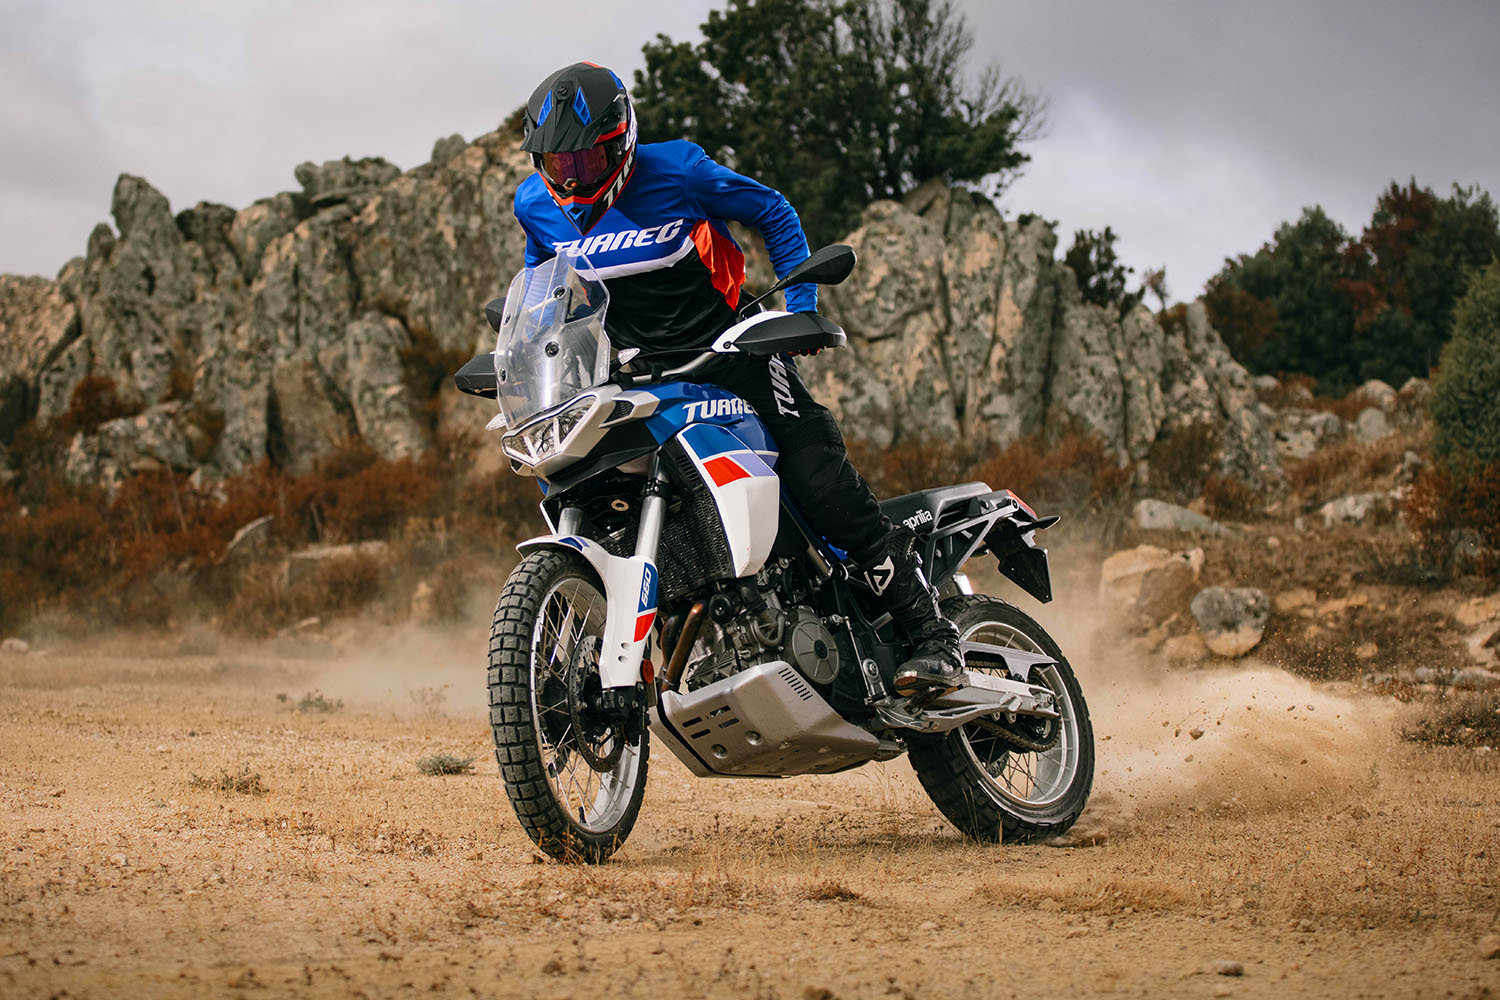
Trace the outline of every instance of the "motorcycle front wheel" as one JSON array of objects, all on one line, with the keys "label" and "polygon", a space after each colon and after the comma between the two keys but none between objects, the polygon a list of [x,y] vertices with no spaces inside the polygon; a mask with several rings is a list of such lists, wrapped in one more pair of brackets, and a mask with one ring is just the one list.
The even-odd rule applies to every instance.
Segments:
[{"label": "motorcycle front wheel", "polygon": [[525,555],[509,578],[496,609],[490,638],[488,676],[490,718],[498,763],[512,807],[526,832],[541,850],[559,860],[599,863],[611,856],[626,839],[638,816],[646,784],[650,737],[644,729],[633,740],[598,711],[598,658],[608,605],[596,572],[580,555],[548,550]]},{"label": "motorcycle front wheel", "polygon": [[[1038,623],[1012,605],[998,599],[977,595],[951,598],[943,603],[944,613],[957,625],[961,639],[1045,655],[1055,662],[1032,669],[1030,683],[1048,686],[1055,694],[1060,718],[1048,724],[1025,719],[1002,724],[1002,720],[977,720],[938,736],[915,737],[909,741],[909,760],[926,792],[945,817],[966,835],[980,840],[1029,842],[1064,833],[1075,823],[1087,802],[1094,774],[1095,752],[1091,722],[1078,680],[1058,646]],[[1003,669],[970,663],[969,670],[1004,674]],[[1021,737],[1019,741],[1009,736],[1007,726]]]}]

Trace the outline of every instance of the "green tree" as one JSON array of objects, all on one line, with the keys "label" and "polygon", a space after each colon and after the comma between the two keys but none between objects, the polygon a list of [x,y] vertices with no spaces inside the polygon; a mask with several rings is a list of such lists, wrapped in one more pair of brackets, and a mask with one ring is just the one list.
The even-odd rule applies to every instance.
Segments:
[{"label": "green tree", "polygon": [[836,240],[857,226],[861,209],[873,199],[899,197],[932,177],[977,184],[991,195],[998,193],[1028,159],[1019,146],[1038,135],[1043,121],[1042,101],[1019,82],[991,66],[973,77],[965,71],[973,40],[962,15],[949,0],[731,0],[724,11],[712,11],[701,27],[703,41],[696,45],[660,36],[643,48],[646,68],[636,72],[633,89],[643,141],[688,138],[700,144],[715,158],[782,191],[795,206],[814,243]]},{"label": "green tree", "polygon": [[1500,221],[1490,197],[1476,188],[1455,187],[1446,199],[1412,181],[1405,185],[1392,184],[1378,199],[1371,221],[1355,240],[1316,206],[1306,210],[1297,222],[1280,226],[1273,240],[1254,255],[1232,259],[1208,284],[1204,298],[1212,320],[1237,358],[1256,372],[1298,372],[1316,376],[1325,391],[1341,392],[1366,379],[1379,378],[1397,384],[1411,376],[1428,374],[1451,330],[1453,308],[1469,272],[1500,252]]},{"label": "green tree", "polygon": [[1257,373],[1295,372],[1313,374],[1325,383],[1346,384],[1356,375],[1345,354],[1352,332],[1352,319],[1346,298],[1336,290],[1348,234],[1318,206],[1307,208],[1295,223],[1283,223],[1271,241],[1254,254],[1226,260],[1225,267],[1209,281],[1204,298],[1210,319],[1238,360]]},{"label": "green tree", "polygon": [[1453,336],[1441,353],[1441,363],[1429,405],[1436,429],[1435,450],[1440,454],[1487,463],[1500,462],[1500,265],[1493,258],[1485,268],[1472,272],[1466,293],[1453,310]]},{"label": "green tree", "polygon": [[1100,306],[1116,308],[1122,316],[1137,304],[1144,295],[1144,288],[1134,293],[1127,292],[1128,276],[1134,271],[1119,260],[1114,246],[1118,235],[1107,225],[1101,233],[1091,230],[1076,230],[1072,245],[1064,256],[1064,262],[1074,273],[1083,299]]}]

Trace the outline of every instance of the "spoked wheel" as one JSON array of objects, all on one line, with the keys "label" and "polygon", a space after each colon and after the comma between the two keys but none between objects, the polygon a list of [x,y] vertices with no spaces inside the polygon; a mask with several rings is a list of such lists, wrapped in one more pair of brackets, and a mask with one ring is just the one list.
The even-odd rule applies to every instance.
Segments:
[{"label": "spoked wheel", "polygon": [[502,593],[492,626],[488,676],[491,724],[500,768],[512,806],[529,836],[546,853],[561,860],[596,863],[607,859],[626,839],[638,815],[647,777],[648,737],[644,729],[632,740],[599,709],[600,685],[598,667],[607,603],[595,572],[581,557],[552,550],[528,554],[513,572]]},{"label": "spoked wheel", "polygon": [[[1094,771],[1094,740],[1088,710],[1076,678],[1057,645],[1035,621],[1005,601],[975,595],[944,601],[944,612],[957,624],[962,639],[1049,656],[1055,663],[1032,669],[1030,683],[1045,685],[1055,693],[1060,716],[1056,721],[1025,717],[980,719],[939,736],[911,740],[910,761],[927,793],[947,818],[964,833],[977,839],[1030,841],[1060,834],[1072,826],[1087,803]],[[968,669],[1003,675],[1003,668],[970,661]]]}]

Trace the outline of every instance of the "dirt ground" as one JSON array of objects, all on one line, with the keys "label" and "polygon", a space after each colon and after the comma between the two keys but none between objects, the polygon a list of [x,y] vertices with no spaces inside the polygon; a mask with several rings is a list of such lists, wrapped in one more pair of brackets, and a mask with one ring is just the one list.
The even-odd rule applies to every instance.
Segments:
[{"label": "dirt ground", "polygon": [[[653,757],[646,803],[633,837],[610,864],[590,869],[542,861],[513,818],[494,764],[483,710],[482,627],[453,634],[370,631],[366,655],[294,656],[295,650],[169,655],[142,642],[53,648],[46,656],[0,656],[0,996],[391,996],[660,997],[1487,996],[1500,989],[1500,961],[1485,959],[1500,928],[1500,754],[1415,749],[1395,742],[1393,704],[1257,667],[1174,671],[1095,658],[1080,669],[1096,722],[1101,767],[1091,807],[1066,845],[982,846],[962,840],[927,802],[904,760],[836,776],[768,782],[702,782],[664,754]],[[477,758],[473,774],[427,777],[415,762],[436,751]]]}]

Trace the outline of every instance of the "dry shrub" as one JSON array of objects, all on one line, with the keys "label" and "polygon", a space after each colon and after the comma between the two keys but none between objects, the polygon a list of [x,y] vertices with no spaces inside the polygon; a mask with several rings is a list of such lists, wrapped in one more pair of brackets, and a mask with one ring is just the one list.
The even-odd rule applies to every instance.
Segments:
[{"label": "dry shrub", "polygon": [[1315,377],[1304,375],[1284,375],[1279,377],[1277,385],[1273,388],[1257,388],[1256,393],[1259,401],[1277,410],[1309,405],[1308,400],[1313,398],[1316,382]]},{"label": "dry shrub", "polygon": [[1133,475],[1129,467],[1122,467],[1097,436],[1077,431],[1068,431],[1049,448],[1038,439],[1024,439],[1007,446],[975,466],[971,475],[997,488],[1010,489],[1042,513],[1054,510],[1070,514],[1114,515],[1124,508]]},{"label": "dry shrub", "polygon": [[108,421],[138,415],[144,408],[138,403],[120,398],[115,381],[107,376],[91,375],[81,379],[72,392],[68,408],[58,422],[58,430],[65,439],[79,433],[92,433]]},{"label": "dry shrub", "polygon": [[402,378],[411,396],[418,404],[418,412],[424,417],[429,429],[435,429],[439,421],[442,388],[448,384],[454,372],[471,359],[471,352],[467,349],[444,348],[426,327],[415,327],[410,330],[411,338],[409,345],[398,352],[401,363]]},{"label": "dry shrub", "polygon": [[902,443],[886,448],[855,440],[848,444],[850,461],[879,496],[892,497],[959,482],[967,478],[982,446],[968,442],[940,440]]},{"label": "dry shrub", "polygon": [[859,901],[863,898],[859,892],[836,880],[827,879],[809,888],[806,895],[809,900],[846,902]]},{"label": "dry shrub", "polygon": [[1211,516],[1222,520],[1249,521],[1263,512],[1263,498],[1259,492],[1233,476],[1215,474],[1209,476],[1203,483],[1203,495],[1207,512]]},{"label": "dry shrub", "polygon": [[252,772],[247,764],[243,764],[239,771],[230,771],[221,767],[218,774],[210,777],[203,777],[196,774],[190,775],[188,782],[189,787],[200,790],[258,796],[266,794],[269,789],[258,772]]},{"label": "dry shrub", "polygon": [[295,707],[296,712],[313,712],[328,714],[341,710],[343,706],[343,701],[339,699],[328,699],[318,689],[304,694]]},{"label": "dry shrub", "polygon": [[1165,432],[1153,443],[1148,456],[1151,484],[1154,490],[1178,500],[1190,500],[1202,492],[1206,480],[1219,464],[1221,439],[1218,429],[1204,422],[1179,426]]},{"label": "dry shrub", "polygon": [[416,763],[418,770],[427,775],[434,776],[467,774],[472,772],[476,761],[476,757],[460,757],[446,753],[436,753],[419,759]]},{"label": "dry shrub", "polygon": [[[50,468],[31,466],[24,481],[0,488],[0,626],[11,630],[42,613],[84,611],[95,627],[121,623],[163,625],[196,614],[206,617],[226,610],[229,629],[245,635],[275,631],[305,616],[355,611],[398,583],[403,560],[421,555],[416,546],[392,546],[390,574],[368,558],[331,565],[293,587],[271,564],[288,551],[311,544],[403,539],[413,526],[430,541],[429,567],[460,551],[471,561],[502,558],[516,527],[538,521],[536,484],[507,472],[478,478],[469,475],[476,437],[440,434],[437,446],[423,457],[388,461],[356,442],[339,449],[306,475],[292,476],[267,461],[241,475],[202,486],[177,470],[155,470],[128,477],[111,499],[94,489],[69,485]],[[267,514],[273,517],[270,544],[256,562],[221,565],[229,541],[242,526]],[[460,576],[434,574],[444,608],[459,608],[465,584]]]},{"label": "dry shrub", "polygon": [[1454,560],[1454,532],[1469,532],[1477,544],[1469,563],[1459,568],[1470,569],[1487,578],[1500,574],[1500,463],[1457,462],[1449,464],[1440,462],[1422,471],[1404,497],[1401,511],[1403,520],[1412,530],[1425,554],[1434,561],[1449,565]]},{"label": "dry shrub", "polygon": [[1492,691],[1463,695],[1433,704],[1401,729],[1402,738],[1411,742],[1440,746],[1479,746],[1500,747],[1500,692]]}]

